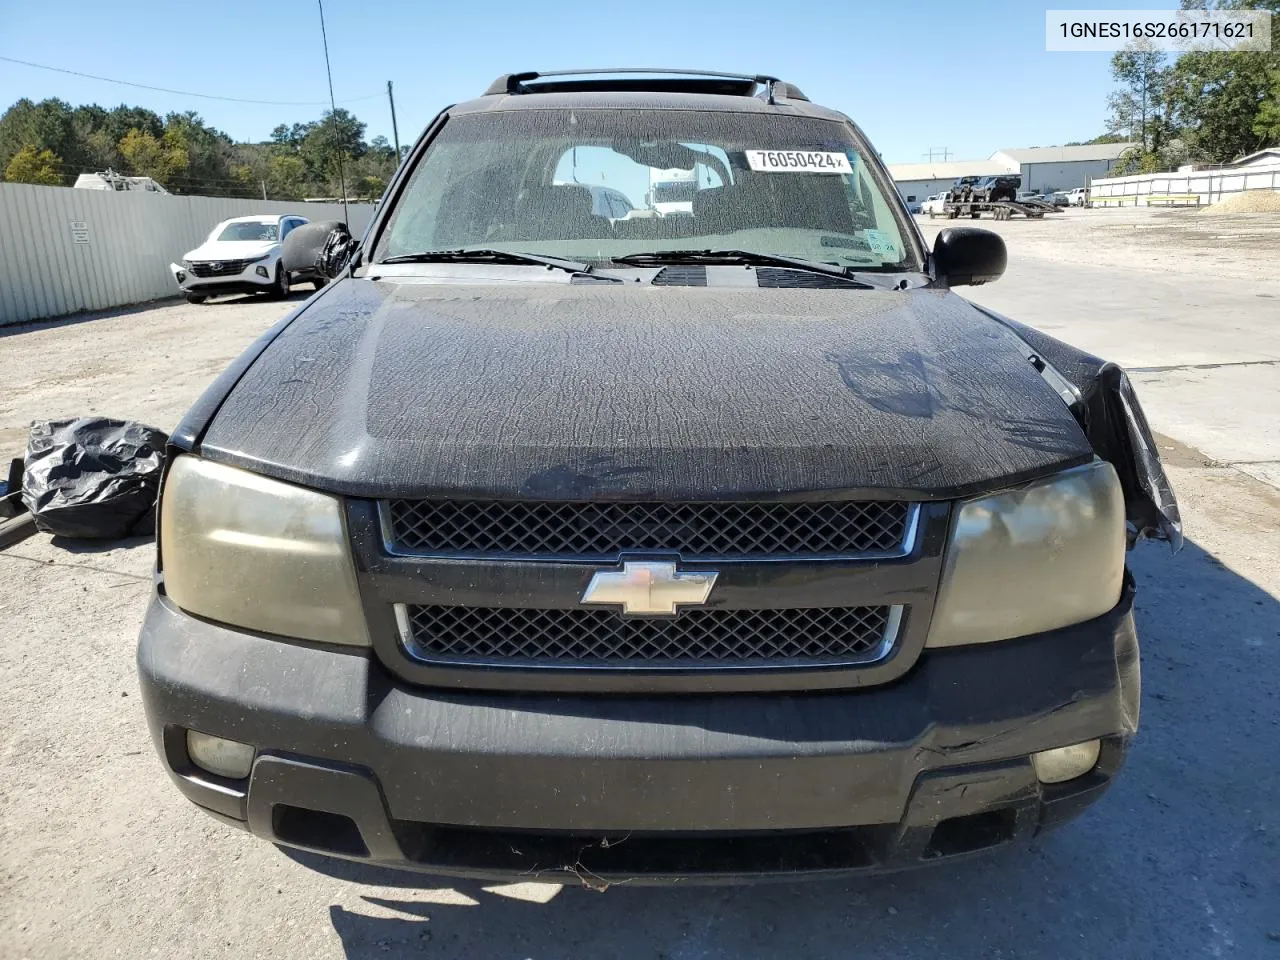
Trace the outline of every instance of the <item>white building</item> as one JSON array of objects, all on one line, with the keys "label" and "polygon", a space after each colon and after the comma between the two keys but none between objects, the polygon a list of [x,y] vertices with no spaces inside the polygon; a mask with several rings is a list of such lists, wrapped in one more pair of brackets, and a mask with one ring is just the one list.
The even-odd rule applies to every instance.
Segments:
[{"label": "white building", "polygon": [[966,176],[986,176],[1021,173],[1022,189],[1042,193],[1065,191],[1088,185],[1091,178],[1104,177],[1113,171],[1122,154],[1135,144],[1129,143],[1112,143],[1071,146],[1016,148],[996,151],[987,160],[889,164],[889,170],[904,199],[919,201],[948,189],[955,179]]}]

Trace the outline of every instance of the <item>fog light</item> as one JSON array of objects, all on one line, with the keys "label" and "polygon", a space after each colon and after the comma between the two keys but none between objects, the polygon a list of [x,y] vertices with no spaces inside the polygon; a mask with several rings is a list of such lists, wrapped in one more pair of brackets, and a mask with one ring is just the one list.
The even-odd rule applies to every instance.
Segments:
[{"label": "fog light", "polygon": [[210,773],[230,779],[243,779],[249,775],[255,751],[253,746],[188,729],[186,739],[188,756],[195,765]]},{"label": "fog light", "polygon": [[266,267],[260,265],[255,268],[255,272],[261,277],[266,278],[268,277],[268,273]]},{"label": "fog light", "polygon": [[1096,765],[1100,751],[1100,741],[1096,739],[1089,741],[1033,754],[1031,758],[1036,775],[1041,782],[1049,784],[1060,783],[1074,779],[1087,773]]},{"label": "fog light", "polygon": [[187,274],[183,271],[179,270],[176,275],[179,283],[183,282],[187,279]]}]

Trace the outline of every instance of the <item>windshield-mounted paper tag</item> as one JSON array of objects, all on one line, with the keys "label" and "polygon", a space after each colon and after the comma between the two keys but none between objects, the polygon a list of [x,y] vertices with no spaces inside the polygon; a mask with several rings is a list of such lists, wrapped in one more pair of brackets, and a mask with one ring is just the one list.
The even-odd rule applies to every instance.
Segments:
[{"label": "windshield-mounted paper tag", "polygon": [[750,169],[759,172],[789,172],[851,174],[852,170],[848,157],[844,153],[836,152],[785,150],[746,150],[746,155]]},{"label": "windshield-mounted paper tag", "polygon": [[896,260],[900,257],[896,243],[887,235],[879,230],[868,229],[863,232],[872,253],[886,260]]}]

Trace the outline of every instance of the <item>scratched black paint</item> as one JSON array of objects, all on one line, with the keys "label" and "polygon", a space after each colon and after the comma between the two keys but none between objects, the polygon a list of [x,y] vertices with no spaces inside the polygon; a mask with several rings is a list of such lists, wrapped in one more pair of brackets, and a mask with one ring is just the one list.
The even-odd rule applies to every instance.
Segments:
[{"label": "scratched black paint", "polygon": [[916,498],[952,498],[1031,479],[1090,459],[1092,449],[1072,414],[1026,359],[1023,341],[952,293],[926,289],[901,291],[698,288],[537,283],[477,286],[390,283],[344,278],[270,342],[225,398],[202,441],[203,454],[283,479],[354,496],[506,496],[694,499],[836,497],[869,494]]}]

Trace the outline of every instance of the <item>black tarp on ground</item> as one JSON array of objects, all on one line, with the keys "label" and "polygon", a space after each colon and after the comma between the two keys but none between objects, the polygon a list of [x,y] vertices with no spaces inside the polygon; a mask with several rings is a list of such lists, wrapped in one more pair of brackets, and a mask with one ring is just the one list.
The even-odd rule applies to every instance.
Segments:
[{"label": "black tarp on ground", "polygon": [[39,529],[55,535],[78,538],[111,539],[154,533],[155,505],[164,462],[165,432],[141,424],[99,417],[83,418],[33,422],[29,437],[23,481],[23,503],[34,516]]}]

